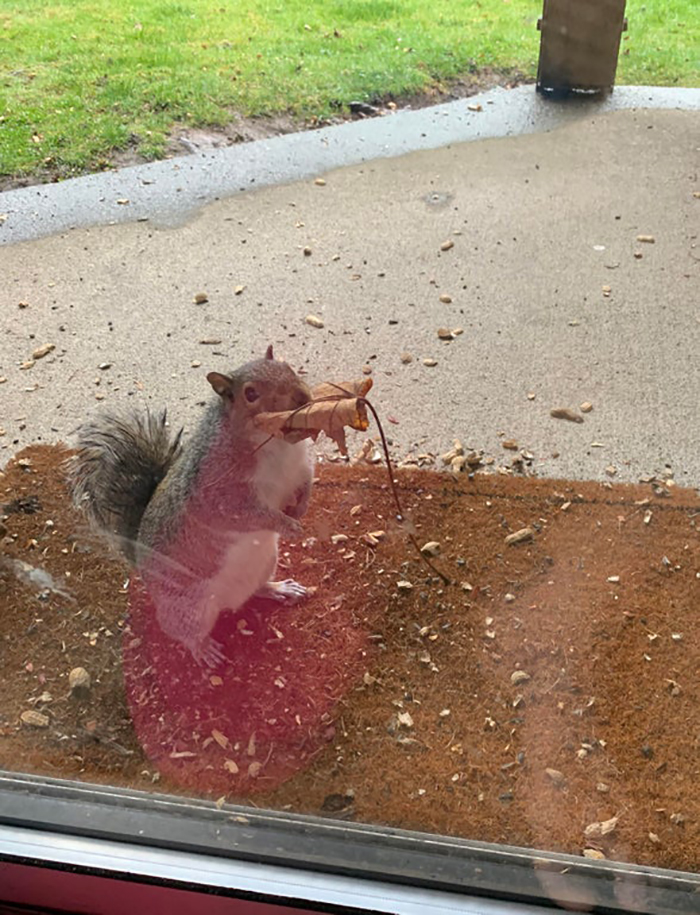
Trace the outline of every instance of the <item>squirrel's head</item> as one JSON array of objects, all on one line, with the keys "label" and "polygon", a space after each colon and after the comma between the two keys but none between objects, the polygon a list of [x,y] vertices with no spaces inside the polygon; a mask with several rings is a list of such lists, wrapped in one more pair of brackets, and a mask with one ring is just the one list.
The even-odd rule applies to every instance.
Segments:
[{"label": "squirrel's head", "polygon": [[229,374],[214,372],[208,372],[207,379],[216,393],[226,402],[227,407],[241,417],[251,417],[263,412],[279,412],[297,409],[311,400],[311,391],[287,363],[274,359],[272,344],[267,349],[264,359],[250,361]]}]

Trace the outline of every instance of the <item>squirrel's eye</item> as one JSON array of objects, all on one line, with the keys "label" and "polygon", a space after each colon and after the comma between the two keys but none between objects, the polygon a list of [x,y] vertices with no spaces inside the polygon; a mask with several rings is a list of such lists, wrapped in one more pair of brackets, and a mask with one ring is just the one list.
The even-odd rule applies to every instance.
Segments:
[{"label": "squirrel's eye", "polygon": [[253,386],[249,386],[245,388],[245,397],[248,402],[251,403],[255,401],[259,398],[259,394]]}]

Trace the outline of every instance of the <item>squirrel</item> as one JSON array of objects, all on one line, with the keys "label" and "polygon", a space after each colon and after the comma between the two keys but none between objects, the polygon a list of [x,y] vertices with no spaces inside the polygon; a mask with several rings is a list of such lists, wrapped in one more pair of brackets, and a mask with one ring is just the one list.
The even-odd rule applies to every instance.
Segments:
[{"label": "squirrel", "polygon": [[237,611],[252,596],[294,603],[307,593],[295,580],[275,581],[279,537],[293,537],[301,531],[300,518],[307,512],[313,480],[313,460],[307,441],[292,443],[257,429],[252,421],[258,413],[294,410],[311,401],[311,391],[287,363],[275,359],[270,345],[264,358],[251,361],[228,374],[210,372],[206,377],[217,396],[210,401],[190,441],[182,444],[182,429],[172,438],[168,430],[166,412],[127,415],[104,412],[78,429],[78,448],[67,469],[74,503],[85,511],[92,524],[111,536],[140,576],[155,606],[157,620],[167,635],[187,647],[197,662],[214,668],[225,660],[221,646],[210,635],[222,610]]}]

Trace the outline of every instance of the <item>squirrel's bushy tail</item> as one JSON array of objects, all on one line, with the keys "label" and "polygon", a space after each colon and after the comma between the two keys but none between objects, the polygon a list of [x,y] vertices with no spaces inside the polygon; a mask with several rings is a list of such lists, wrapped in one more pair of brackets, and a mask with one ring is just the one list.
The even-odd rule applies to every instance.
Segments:
[{"label": "squirrel's bushy tail", "polygon": [[180,453],[181,429],[173,439],[167,427],[167,414],[165,410],[157,414],[147,411],[143,414],[103,413],[78,429],[78,452],[69,460],[68,477],[75,504],[86,512],[91,522],[115,539],[122,551],[130,561],[135,562],[135,544],[143,514],[156,488]]}]

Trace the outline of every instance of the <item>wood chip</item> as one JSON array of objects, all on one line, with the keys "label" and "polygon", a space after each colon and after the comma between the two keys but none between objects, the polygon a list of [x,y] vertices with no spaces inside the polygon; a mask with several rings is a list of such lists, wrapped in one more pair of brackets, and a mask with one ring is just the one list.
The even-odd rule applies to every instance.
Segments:
[{"label": "wood chip", "polygon": [[220,731],[216,729],[212,729],[211,735],[219,746],[224,750],[229,749],[231,745],[229,739]]},{"label": "wood chip", "polygon": [[513,545],[530,541],[534,538],[534,529],[530,527],[526,527],[506,536],[504,540],[506,545]]},{"label": "wood chip", "polygon": [[516,686],[528,681],[532,678],[528,673],[523,670],[517,670],[512,673],[510,678],[512,685]]},{"label": "wood chip", "polygon": [[562,419],[577,423],[584,423],[584,418],[573,410],[565,407],[559,407],[550,409],[550,414],[553,418]]},{"label": "wood chip", "polygon": [[49,726],[50,720],[48,716],[35,710],[27,710],[21,713],[20,718],[23,725],[36,728],[45,728]]},{"label": "wood chip", "polygon": [[464,454],[464,449],[460,440],[456,439],[454,441],[454,447],[440,457],[443,463],[444,464],[451,464],[454,459]]},{"label": "wood chip", "polygon": [[440,543],[435,541],[431,541],[425,543],[421,548],[421,552],[425,555],[431,556],[435,556],[439,555],[441,547]]},{"label": "wood chip", "polygon": [[360,539],[366,544],[371,547],[374,547],[378,545],[380,541],[384,539],[386,535],[385,531],[378,531],[374,532],[368,532],[362,535]]},{"label": "wood chip", "polygon": [[583,856],[590,859],[599,860],[605,860],[606,856],[600,850],[592,848],[583,848]]},{"label": "wood chip", "polygon": [[557,785],[561,785],[565,783],[565,778],[564,774],[560,771],[552,768],[546,768],[545,772],[552,782]]},{"label": "wood chip", "polygon": [[239,767],[234,760],[230,759],[226,759],[223,764],[225,769],[230,773],[236,775],[239,771]]},{"label": "wood chip", "polygon": [[87,670],[82,667],[77,667],[72,669],[69,673],[68,681],[71,694],[77,698],[86,697],[90,690],[91,684],[91,679]]},{"label": "wood chip", "polygon": [[619,820],[619,816],[615,816],[607,820],[593,822],[586,826],[584,830],[584,834],[586,838],[601,838],[611,833],[616,827]]},{"label": "wood chip", "polygon": [[43,358],[55,349],[55,344],[49,343],[35,349],[32,354],[32,358],[36,360]]}]

